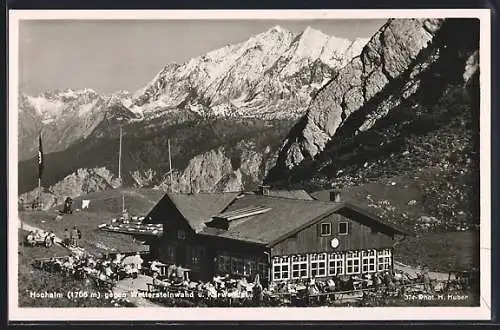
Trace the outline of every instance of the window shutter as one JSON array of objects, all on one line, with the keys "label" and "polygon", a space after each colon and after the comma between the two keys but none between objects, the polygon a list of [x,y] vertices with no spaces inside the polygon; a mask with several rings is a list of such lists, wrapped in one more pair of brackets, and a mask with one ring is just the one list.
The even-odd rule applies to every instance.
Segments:
[{"label": "window shutter", "polygon": [[317,237],[320,237],[321,235],[321,223],[319,223],[316,225],[317,229]]}]

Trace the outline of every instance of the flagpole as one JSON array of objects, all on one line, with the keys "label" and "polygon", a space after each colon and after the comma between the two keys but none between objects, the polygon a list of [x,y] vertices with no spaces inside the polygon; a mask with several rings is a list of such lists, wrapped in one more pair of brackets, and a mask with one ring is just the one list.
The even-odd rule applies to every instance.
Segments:
[{"label": "flagpole", "polygon": [[44,163],[43,157],[42,138],[42,130],[40,130],[39,137],[39,154],[38,158],[39,162],[39,166],[38,185],[38,192],[37,209],[40,210],[42,205],[41,204],[41,180],[43,168],[43,161]]},{"label": "flagpole", "polygon": [[38,209],[41,209],[41,178],[38,178]]},{"label": "flagpole", "polygon": [[171,152],[170,143],[170,139],[168,139],[168,148],[169,166],[169,171],[170,187],[169,191],[173,191],[172,186],[172,169]]}]

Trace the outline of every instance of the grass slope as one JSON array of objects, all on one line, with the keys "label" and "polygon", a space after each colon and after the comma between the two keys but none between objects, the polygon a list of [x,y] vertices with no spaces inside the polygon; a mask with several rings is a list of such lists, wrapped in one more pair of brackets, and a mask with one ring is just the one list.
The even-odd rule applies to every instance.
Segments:
[{"label": "grass slope", "polygon": [[91,253],[95,254],[110,253],[118,251],[125,252],[146,251],[148,247],[135,242],[130,235],[104,232],[96,227],[103,223],[109,223],[111,219],[119,217],[121,213],[122,193],[125,197],[125,205],[131,215],[135,215],[139,216],[147,214],[163,196],[163,193],[152,189],[119,189],[93,193],[76,199],[74,203],[76,209],[80,205],[82,199],[86,199],[90,200],[90,205],[88,210],[76,211],[70,215],[63,215],[62,220],[55,220],[59,212],[55,209],[48,211],[28,211],[20,213],[20,219],[27,224],[46,230],[52,230],[58,237],[63,238],[65,229],[71,230],[76,225],[82,232],[81,246]]},{"label": "grass slope", "polygon": [[453,270],[459,270],[470,269],[473,267],[479,267],[479,233],[475,231],[467,232],[429,233],[416,235],[418,237],[410,237],[403,241],[395,247],[395,259],[407,265],[426,265],[433,271],[447,272]]}]

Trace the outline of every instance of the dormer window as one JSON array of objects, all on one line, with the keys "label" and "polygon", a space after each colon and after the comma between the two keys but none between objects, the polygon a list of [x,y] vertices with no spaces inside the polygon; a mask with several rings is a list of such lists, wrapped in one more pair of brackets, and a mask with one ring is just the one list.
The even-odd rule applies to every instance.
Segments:
[{"label": "dormer window", "polygon": [[251,206],[249,207],[243,208],[231,211],[224,212],[212,217],[212,221],[205,223],[209,227],[213,227],[225,230],[228,230],[230,223],[234,221],[239,220],[266,213],[272,209],[268,207],[258,206]]},{"label": "dormer window", "polygon": [[339,228],[338,233],[340,235],[348,235],[348,231],[349,231],[348,227],[348,222],[340,222],[339,225],[338,230]]}]

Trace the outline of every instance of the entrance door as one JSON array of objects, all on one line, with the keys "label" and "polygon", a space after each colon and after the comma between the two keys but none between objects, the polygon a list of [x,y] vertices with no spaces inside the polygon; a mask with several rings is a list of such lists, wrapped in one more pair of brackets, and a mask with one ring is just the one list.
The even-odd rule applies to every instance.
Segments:
[{"label": "entrance door", "polygon": [[179,244],[176,249],[175,261],[177,265],[185,266],[186,264],[186,246],[183,244]]}]

